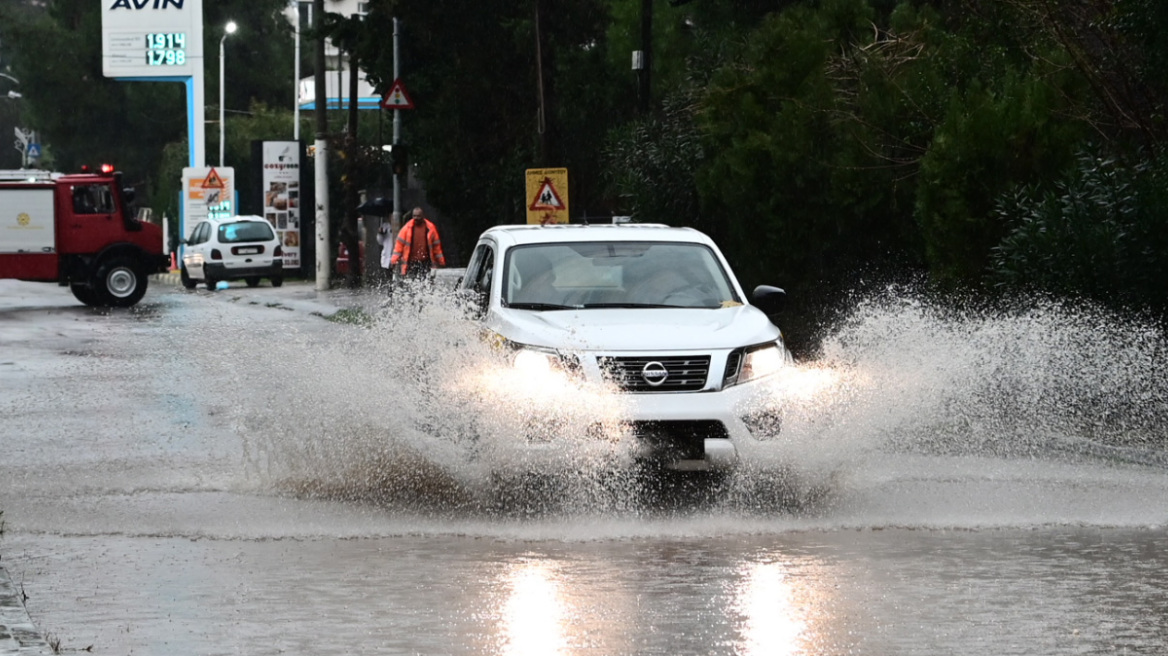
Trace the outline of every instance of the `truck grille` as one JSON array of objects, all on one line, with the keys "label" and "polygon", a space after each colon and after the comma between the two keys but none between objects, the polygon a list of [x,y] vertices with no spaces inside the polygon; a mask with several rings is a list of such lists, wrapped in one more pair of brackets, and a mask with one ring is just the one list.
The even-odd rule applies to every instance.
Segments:
[{"label": "truck grille", "polygon": [[622,391],[646,393],[659,393],[697,391],[704,388],[707,380],[711,357],[707,355],[703,356],[612,357],[602,357],[597,360],[605,379],[616,384]]}]

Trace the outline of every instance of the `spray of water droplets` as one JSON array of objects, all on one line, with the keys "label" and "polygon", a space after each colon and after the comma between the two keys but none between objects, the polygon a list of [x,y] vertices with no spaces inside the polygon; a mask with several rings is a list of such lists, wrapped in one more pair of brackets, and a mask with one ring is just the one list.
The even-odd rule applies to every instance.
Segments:
[{"label": "spray of water droplets", "polygon": [[[1166,340],[1155,328],[1086,308],[1039,302],[1018,312],[956,311],[936,306],[911,293],[892,289],[864,300],[823,339],[819,357],[796,364],[770,382],[766,391],[782,412],[782,430],[776,437],[742,447],[742,470],[733,476],[661,481],[635,468],[626,440],[610,439],[623,414],[620,394],[516,376],[505,363],[506,355],[454,299],[439,294],[366,311],[367,321],[292,332],[254,349],[246,365],[232,364],[229,386],[250,399],[238,407],[235,427],[246,443],[249,473],[259,480],[292,494],[358,500],[423,511],[484,511],[515,506],[571,512],[640,511],[650,496],[673,495],[724,509],[805,509],[829,506],[834,492],[871,454],[972,455],[999,458],[1120,458],[1161,466],[1168,415],[1168,384],[1162,378]],[[521,448],[533,433],[547,438],[539,460],[526,459]]]},{"label": "spray of water droplets", "polygon": [[1164,335],[1153,326],[1128,320],[1095,308],[1039,300],[1016,312],[939,308],[897,288],[858,304],[854,312],[825,340],[819,364],[838,373],[848,394],[844,407],[817,413],[830,415],[840,431],[848,432],[874,447],[929,453],[969,453],[1016,457],[1110,450],[1118,456],[1123,449],[1152,460],[1168,442],[1164,429],[1168,415],[1168,384],[1162,376],[1166,352]]}]

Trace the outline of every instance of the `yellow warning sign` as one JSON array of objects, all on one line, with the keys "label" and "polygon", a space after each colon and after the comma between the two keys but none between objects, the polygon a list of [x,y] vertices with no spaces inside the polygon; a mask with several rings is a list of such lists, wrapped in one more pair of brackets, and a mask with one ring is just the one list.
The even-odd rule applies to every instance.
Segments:
[{"label": "yellow warning sign", "polygon": [[556,224],[569,222],[568,182],[568,168],[549,168],[545,169],[526,169],[526,196],[529,202],[527,217],[527,224]]}]

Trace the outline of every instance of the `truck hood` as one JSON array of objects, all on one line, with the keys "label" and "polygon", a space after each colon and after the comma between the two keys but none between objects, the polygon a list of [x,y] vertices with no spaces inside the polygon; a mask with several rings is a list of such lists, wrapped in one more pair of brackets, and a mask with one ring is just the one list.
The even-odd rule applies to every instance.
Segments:
[{"label": "truck hood", "polygon": [[553,349],[610,351],[663,351],[729,349],[776,340],[781,333],[761,311],[751,305],[714,309],[595,309],[535,312],[500,308],[488,322],[488,327],[514,342]]}]

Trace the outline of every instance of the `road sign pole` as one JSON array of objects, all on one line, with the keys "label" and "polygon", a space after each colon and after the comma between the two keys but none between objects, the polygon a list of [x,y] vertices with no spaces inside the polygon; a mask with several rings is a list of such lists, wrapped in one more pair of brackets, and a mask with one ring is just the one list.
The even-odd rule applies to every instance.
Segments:
[{"label": "road sign pole", "polygon": [[22,155],[22,163],[21,168],[26,170],[28,161],[27,153],[29,144],[32,138],[31,134],[25,132],[18,127],[14,127],[14,133],[17,139],[15,147]]},{"label": "road sign pole", "polygon": [[[329,289],[332,264],[329,229],[329,198],[327,165],[328,151],[327,93],[325,74],[327,68],[325,56],[324,35],[318,33],[314,49],[315,116],[316,128],[314,151],[315,192],[316,266],[316,291],[325,291]],[[314,0],[314,17],[324,17],[324,0]]]},{"label": "road sign pole", "polygon": [[[392,238],[395,239],[401,226],[402,209],[401,204],[401,189],[400,176],[393,174],[393,212],[390,219],[390,227]],[[394,80],[400,80],[399,59],[399,19],[393,18],[393,49],[394,55],[393,64]],[[395,107],[394,111],[392,144],[396,147],[400,142],[401,116],[401,110]]]}]

